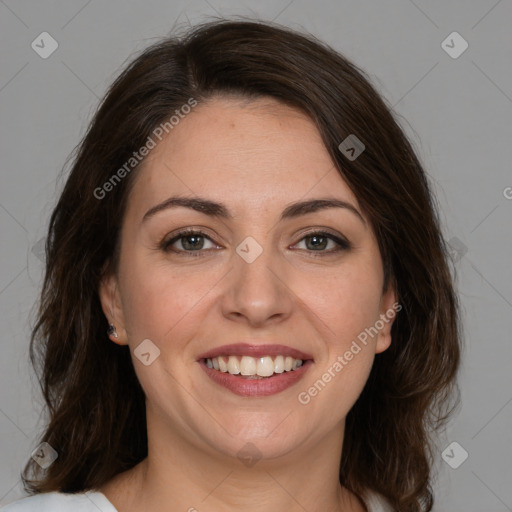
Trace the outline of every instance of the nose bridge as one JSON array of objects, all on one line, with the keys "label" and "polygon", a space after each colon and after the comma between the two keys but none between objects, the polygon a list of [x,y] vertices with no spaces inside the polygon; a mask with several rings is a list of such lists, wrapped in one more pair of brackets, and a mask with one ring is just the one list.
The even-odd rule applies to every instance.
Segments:
[{"label": "nose bridge", "polygon": [[284,277],[278,251],[272,248],[270,237],[266,237],[264,242],[260,244],[254,237],[246,237],[236,248],[236,254],[233,254],[233,270],[230,274],[229,287],[224,297],[223,306],[223,312],[225,316],[238,319],[242,318],[253,324],[261,324],[271,319],[284,319],[291,313],[292,301],[289,291],[284,283]]}]

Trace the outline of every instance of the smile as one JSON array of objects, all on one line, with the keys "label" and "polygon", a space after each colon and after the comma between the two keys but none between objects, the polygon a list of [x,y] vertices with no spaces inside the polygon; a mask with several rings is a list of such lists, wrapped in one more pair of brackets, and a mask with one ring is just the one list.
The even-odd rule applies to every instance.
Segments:
[{"label": "smile", "polygon": [[205,363],[208,368],[212,368],[221,372],[248,378],[266,378],[285,372],[294,371],[303,365],[304,361],[301,359],[296,359],[290,356],[279,355],[274,357],[266,356],[257,358],[248,356],[244,356],[240,357],[231,355],[233,356],[223,356],[205,359]]},{"label": "smile", "polygon": [[313,362],[313,357],[295,349],[281,345],[259,345],[237,344],[219,347],[200,355],[197,361],[207,376],[217,384],[240,396],[249,397],[259,397],[273,395],[281,392],[297,383],[306,373]]}]

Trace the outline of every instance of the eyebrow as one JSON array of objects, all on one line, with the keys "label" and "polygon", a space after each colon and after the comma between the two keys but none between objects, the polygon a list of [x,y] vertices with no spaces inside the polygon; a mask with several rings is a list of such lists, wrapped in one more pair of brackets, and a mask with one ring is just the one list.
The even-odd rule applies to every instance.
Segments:
[{"label": "eyebrow", "polygon": [[[233,218],[227,207],[223,204],[199,197],[184,197],[174,196],[167,199],[161,203],[149,209],[143,216],[142,222],[145,222],[159,212],[172,208],[183,207],[191,209],[209,216],[230,220]],[[281,214],[280,221],[297,217],[307,214],[330,208],[341,208],[346,209],[356,215],[366,227],[366,222],[362,215],[357,208],[350,203],[336,198],[323,198],[297,202],[287,206]]]}]

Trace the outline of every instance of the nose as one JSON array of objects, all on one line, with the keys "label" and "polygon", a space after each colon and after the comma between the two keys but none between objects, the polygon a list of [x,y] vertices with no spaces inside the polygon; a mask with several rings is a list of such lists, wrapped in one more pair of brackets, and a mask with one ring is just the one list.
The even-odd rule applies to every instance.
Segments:
[{"label": "nose", "polygon": [[227,279],[225,291],[222,296],[222,314],[230,320],[248,324],[253,327],[259,327],[279,323],[289,318],[293,310],[294,294],[287,282],[285,262],[279,261],[278,255],[267,248],[262,253],[256,260],[249,263],[237,254],[233,255],[233,267],[226,277]]}]

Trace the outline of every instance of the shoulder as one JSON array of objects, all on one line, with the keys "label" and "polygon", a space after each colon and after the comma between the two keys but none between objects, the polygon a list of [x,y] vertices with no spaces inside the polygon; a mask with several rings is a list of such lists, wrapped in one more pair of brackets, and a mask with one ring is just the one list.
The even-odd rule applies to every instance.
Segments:
[{"label": "shoulder", "polygon": [[76,493],[63,493],[55,491],[53,492],[43,493],[23,498],[0,508],[0,512],[98,512],[98,509],[104,512],[118,512],[102,493],[91,491]]},{"label": "shoulder", "polygon": [[386,498],[377,492],[368,490],[362,497],[363,500],[369,512],[395,512],[393,508]]}]

